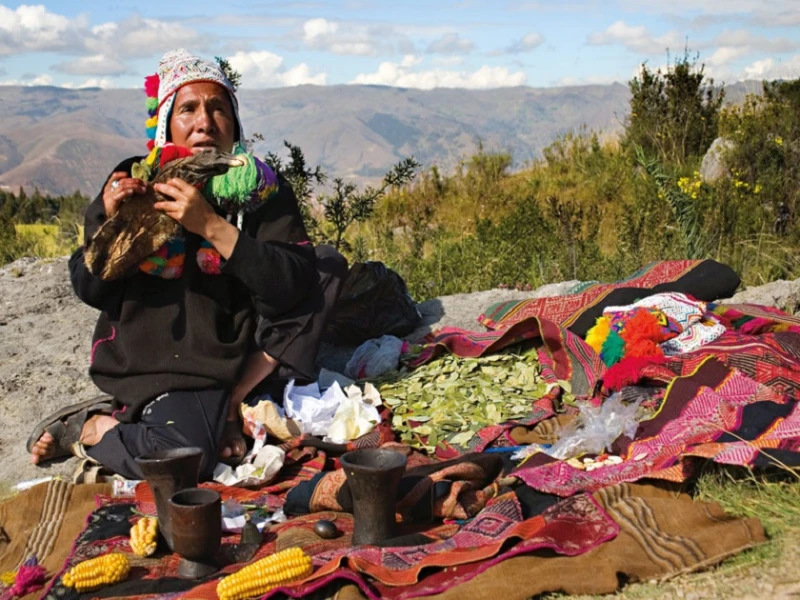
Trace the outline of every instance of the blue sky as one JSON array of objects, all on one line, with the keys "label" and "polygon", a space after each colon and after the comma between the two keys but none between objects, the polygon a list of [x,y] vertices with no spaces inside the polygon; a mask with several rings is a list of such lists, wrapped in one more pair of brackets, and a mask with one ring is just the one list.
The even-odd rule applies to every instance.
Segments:
[{"label": "blue sky", "polygon": [[161,53],[181,46],[204,56],[225,56],[243,75],[243,87],[258,88],[310,84],[323,85],[365,83],[424,88],[441,87],[490,88],[519,85],[538,87],[592,83],[627,82],[643,61],[656,68],[667,64],[667,52],[679,56],[687,43],[717,81],[800,77],[800,0],[459,0],[335,0],[224,2],[204,0],[134,3],[111,0],[63,0],[38,4],[0,3],[0,84],[123,87],[140,87],[144,76],[154,72]]}]

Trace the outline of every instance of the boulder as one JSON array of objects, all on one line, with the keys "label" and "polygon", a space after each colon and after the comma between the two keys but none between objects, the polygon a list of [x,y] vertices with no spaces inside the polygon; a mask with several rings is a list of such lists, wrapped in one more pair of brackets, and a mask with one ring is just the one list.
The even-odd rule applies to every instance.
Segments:
[{"label": "boulder", "polygon": [[700,169],[700,176],[705,183],[711,184],[728,175],[728,169],[725,163],[724,158],[726,152],[735,147],[734,141],[727,139],[718,136],[713,142],[703,158]]}]

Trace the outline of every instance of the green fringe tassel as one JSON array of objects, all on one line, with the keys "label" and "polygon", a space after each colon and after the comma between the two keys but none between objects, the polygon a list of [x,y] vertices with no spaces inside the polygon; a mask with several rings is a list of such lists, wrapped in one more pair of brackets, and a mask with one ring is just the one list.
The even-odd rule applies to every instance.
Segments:
[{"label": "green fringe tassel", "polygon": [[251,195],[258,185],[258,171],[253,156],[249,154],[239,155],[244,156],[247,160],[246,166],[231,168],[227,173],[213,177],[206,186],[206,191],[211,197],[228,200],[236,204],[246,204],[249,200]]},{"label": "green fringe tassel", "polygon": [[615,331],[611,330],[609,333],[602,346],[601,353],[601,357],[606,366],[610,367],[618,362],[623,358],[625,349],[625,342]]},{"label": "green fringe tassel", "polygon": [[158,100],[157,96],[152,98],[147,98],[145,103],[147,111],[155,111],[155,110],[158,106]]}]

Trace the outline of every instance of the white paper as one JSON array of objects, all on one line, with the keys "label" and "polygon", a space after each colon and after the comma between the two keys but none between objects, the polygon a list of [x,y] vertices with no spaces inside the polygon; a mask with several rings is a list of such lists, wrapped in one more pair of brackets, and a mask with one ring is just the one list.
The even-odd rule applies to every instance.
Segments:
[{"label": "white paper", "polygon": [[288,416],[299,423],[303,432],[313,435],[323,436],[327,433],[336,412],[342,400],[346,397],[338,383],[335,382],[321,395],[319,385],[315,382],[306,386],[294,386],[295,380],[291,379],[284,390],[284,407]]},{"label": "white paper", "polygon": [[345,389],[346,394],[342,400],[330,426],[325,441],[341,444],[357,438],[370,432],[381,419],[377,407],[381,405],[380,395],[375,387],[371,383],[367,383],[364,392],[356,385],[349,386]]},{"label": "white paper", "polygon": [[[251,522],[262,532],[269,525],[273,523],[278,523],[285,522],[287,519],[282,508],[265,517],[256,516],[251,514],[249,518]],[[222,525],[223,531],[237,533],[241,532],[248,519],[245,515],[241,515],[234,517],[222,517]]]},{"label": "white paper", "polygon": [[285,455],[283,450],[275,446],[265,445],[259,449],[252,462],[244,462],[236,468],[221,463],[217,464],[213,474],[214,481],[229,486],[236,486],[240,487],[262,485],[270,481],[280,470],[284,463]]}]

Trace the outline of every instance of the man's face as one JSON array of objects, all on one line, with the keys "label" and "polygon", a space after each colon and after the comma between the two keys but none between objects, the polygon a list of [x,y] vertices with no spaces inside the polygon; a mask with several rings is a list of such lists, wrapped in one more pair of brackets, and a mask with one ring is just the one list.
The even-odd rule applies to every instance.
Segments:
[{"label": "man's face", "polygon": [[199,82],[184,85],[177,92],[169,122],[169,128],[172,143],[189,148],[193,153],[215,149],[225,152],[230,152],[235,141],[236,121],[230,96],[225,88],[217,84],[209,82]]}]

